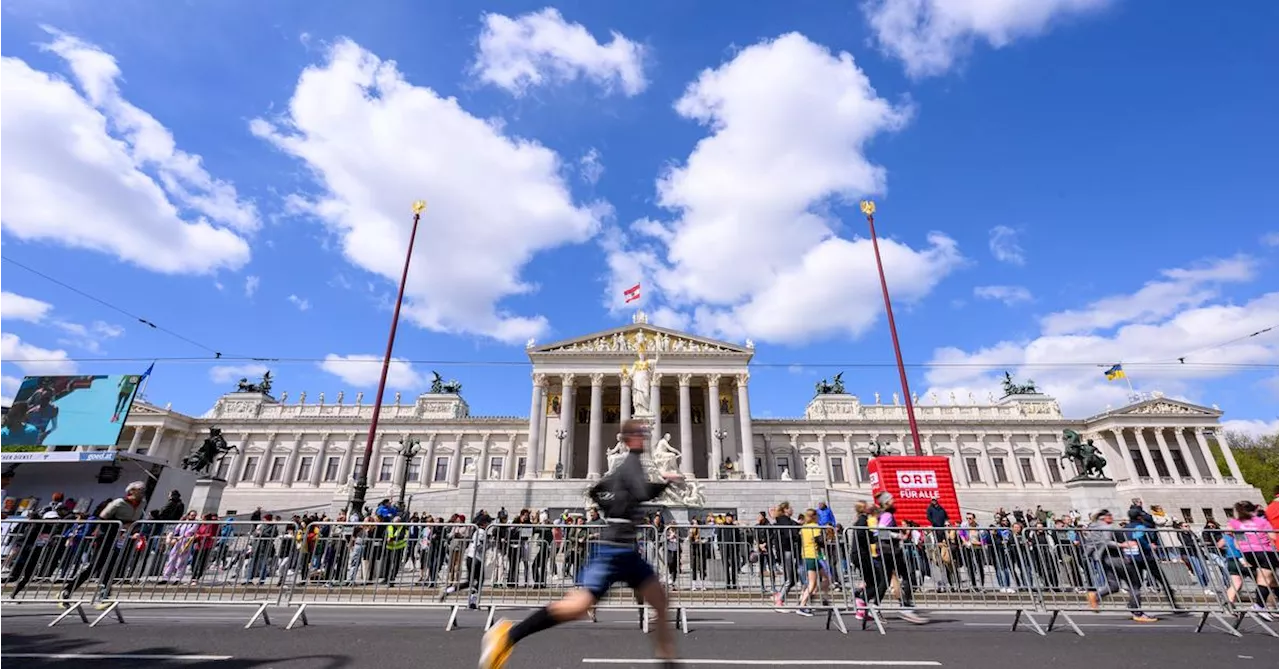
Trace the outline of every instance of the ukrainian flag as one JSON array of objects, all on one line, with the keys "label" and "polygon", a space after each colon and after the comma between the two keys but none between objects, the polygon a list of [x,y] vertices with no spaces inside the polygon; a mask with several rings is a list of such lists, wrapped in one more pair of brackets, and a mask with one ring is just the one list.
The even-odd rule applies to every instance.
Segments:
[{"label": "ukrainian flag", "polygon": [[1127,378],[1121,364],[1115,364],[1104,372],[1107,380],[1112,381]]}]

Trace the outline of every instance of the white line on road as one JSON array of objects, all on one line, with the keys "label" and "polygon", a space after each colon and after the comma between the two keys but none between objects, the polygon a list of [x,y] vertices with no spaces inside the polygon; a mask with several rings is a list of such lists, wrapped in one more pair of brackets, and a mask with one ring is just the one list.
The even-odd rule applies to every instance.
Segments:
[{"label": "white line on road", "polygon": [[[896,667],[933,667],[942,666],[940,662],[924,660],[833,660],[812,659],[796,660],[750,659],[680,659],[672,661],[677,665],[718,665],[741,666],[804,666],[809,667],[832,666],[873,666]],[[586,664],[659,664],[671,661],[649,658],[628,659],[624,658],[585,658],[581,661]]]},{"label": "white line on road", "polygon": [[[1140,624],[1136,623],[1129,626],[1120,626],[1114,623],[1076,623],[1080,627],[1100,627],[1122,629],[1168,628],[1194,628],[1195,625],[1174,624],[1162,623],[1148,623]],[[1008,623],[963,623],[964,626],[991,627],[1009,627]]]},{"label": "white line on road", "polygon": [[0,659],[11,658],[46,659],[73,660],[131,660],[154,661],[187,661],[191,662],[220,661],[230,660],[234,656],[226,655],[163,655],[141,654],[47,654],[25,653],[5,653],[0,655]]}]

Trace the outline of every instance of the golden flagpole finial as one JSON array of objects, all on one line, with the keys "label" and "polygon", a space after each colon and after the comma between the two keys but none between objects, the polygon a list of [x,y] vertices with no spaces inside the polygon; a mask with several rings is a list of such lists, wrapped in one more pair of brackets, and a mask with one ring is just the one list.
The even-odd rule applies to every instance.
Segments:
[{"label": "golden flagpole finial", "polygon": [[420,214],[425,210],[426,206],[425,201],[421,200],[415,200],[412,205],[412,211],[415,215]]},{"label": "golden flagpole finial", "polygon": [[872,216],[875,212],[875,203],[871,200],[862,200],[860,203],[860,209],[863,214],[867,216]]}]

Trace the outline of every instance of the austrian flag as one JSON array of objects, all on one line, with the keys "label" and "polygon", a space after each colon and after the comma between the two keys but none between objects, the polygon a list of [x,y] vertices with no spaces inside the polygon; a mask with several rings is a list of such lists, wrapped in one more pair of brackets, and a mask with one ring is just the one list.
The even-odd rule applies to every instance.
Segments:
[{"label": "austrian flag", "polygon": [[640,299],[641,295],[641,284],[637,283],[637,284],[623,291],[625,298],[625,303],[629,303]]}]

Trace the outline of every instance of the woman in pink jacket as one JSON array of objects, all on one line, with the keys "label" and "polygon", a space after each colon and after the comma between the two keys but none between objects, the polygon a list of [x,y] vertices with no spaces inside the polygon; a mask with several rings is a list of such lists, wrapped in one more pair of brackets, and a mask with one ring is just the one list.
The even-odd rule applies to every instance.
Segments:
[{"label": "woman in pink jacket", "polygon": [[1276,588],[1277,551],[1271,536],[1274,528],[1264,515],[1259,515],[1259,506],[1249,501],[1240,501],[1233,506],[1237,517],[1229,520],[1229,526],[1235,534],[1235,542],[1242,555],[1242,560],[1253,569],[1258,593],[1257,603],[1266,608],[1271,595]]}]

